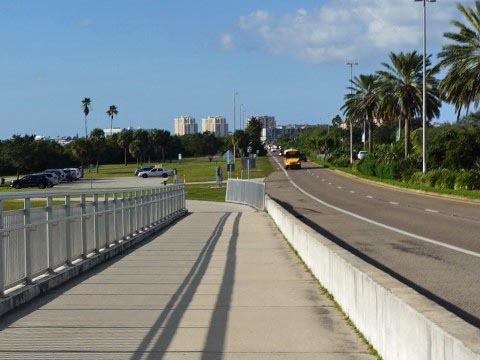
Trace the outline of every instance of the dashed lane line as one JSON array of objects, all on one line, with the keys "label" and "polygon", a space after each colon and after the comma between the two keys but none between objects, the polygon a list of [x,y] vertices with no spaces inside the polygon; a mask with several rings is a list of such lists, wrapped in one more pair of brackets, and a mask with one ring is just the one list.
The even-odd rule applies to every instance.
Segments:
[{"label": "dashed lane line", "polygon": [[[414,238],[421,241],[442,247],[465,254],[480,258],[480,253],[445,243],[432,239],[419,235],[415,234],[390,226],[365,217],[349,211],[330,204],[320,199],[309,193],[296,184],[290,177],[286,171],[282,168],[283,171],[290,183],[301,192],[308,197],[317,202],[325,206],[358,219],[372,224],[398,233],[407,236]],[[278,164],[278,160],[274,158],[274,159]]]}]

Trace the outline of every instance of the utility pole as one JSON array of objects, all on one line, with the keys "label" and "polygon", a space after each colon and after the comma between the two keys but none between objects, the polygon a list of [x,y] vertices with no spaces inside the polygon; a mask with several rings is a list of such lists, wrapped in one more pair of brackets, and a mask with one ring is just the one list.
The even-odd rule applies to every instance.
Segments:
[{"label": "utility pole", "polygon": [[[350,164],[353,164],[353,132],[352,119],[350,119],[349,127],[350,129]],[[351,61],[353,62],[347,62],[346,65],[351,67],[350,68],[350,95],[353,95],[353,91],[352,87],[353,81],[353,66],[357,66],[359,64],[356,62]]]}]

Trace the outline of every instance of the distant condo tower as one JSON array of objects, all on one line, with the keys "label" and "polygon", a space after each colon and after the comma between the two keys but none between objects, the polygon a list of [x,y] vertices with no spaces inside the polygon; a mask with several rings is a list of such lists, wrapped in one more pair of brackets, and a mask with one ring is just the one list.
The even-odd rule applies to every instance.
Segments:
[{"label": "distant condo tower", "polygon": [[207,117],[202,119],[202,132],[207,132],[207,131],[213,134],[217,137],[221,137],[229,135],[228,134],[228,125],[224,116],[209,116]]},{"label": "distant condo tower", "polygon": [[198,126],[194,117],[190,116],[179,116],[181,117],[174,118],[175,132],[175,134],[180,136],[189,134],[193,134],[198,132]]}]

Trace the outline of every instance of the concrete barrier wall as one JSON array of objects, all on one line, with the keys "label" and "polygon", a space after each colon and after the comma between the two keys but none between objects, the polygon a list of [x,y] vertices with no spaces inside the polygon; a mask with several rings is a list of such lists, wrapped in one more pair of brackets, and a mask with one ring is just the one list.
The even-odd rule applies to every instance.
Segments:
[{"label": "concrete barrier wall", "polygon": [[266,209],[284,235],[323,286],[327,289],[358,328],[385,360],[463,360],[480,359],[480,330],[469,324],[395,279],[353,255],[316,232],[289,213],[266,195],[265,205]]}]

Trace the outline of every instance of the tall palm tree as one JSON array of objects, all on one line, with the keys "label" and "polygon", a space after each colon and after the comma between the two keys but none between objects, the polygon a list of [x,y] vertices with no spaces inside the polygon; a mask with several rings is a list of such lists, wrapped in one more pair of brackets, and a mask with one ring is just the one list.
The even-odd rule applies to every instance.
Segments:
[{"label": "tall palm tree", "polygon": [[129,146],[133,139],[133,131],[130,129],[126,130],[125,130],[120,133],[117,139],[117,143],[120,147],[124,149],[124,165],[127,166],[127,150]]},{"label": "tall palm tree", "polygon": [[466,25],[456,19],[450,22],[457,30],[457,32],[445,32],[443,36],[453,42],[443,46],[442,50],[439,54],[440,61],[440,65],[448,68],[447,74],[440,84],[440,87],[444,95],[446,100],[454,105],[456,110],[458,120],[460,116],[462,108],[465,108],[467,113],[472,102],[477,109],[480,99],[480,60],[479,56],[480,50],[480,1],[476,1],[475,6],[471,8],[461,4],[456,4],[457,8],[466,20]]},{"label": "tall palm tree", "polygon": [[372,153],[372,130],[374,119],[378,117],[378,111],[381,100],[381,97],[379,91],[379,75],[375,74],[370,75],[361,75],[354,78],[349,89],[353,93],[345,95],[345,103],[341,108],[346,116],[353,123],[364,119],[368,124],[368,149],[369,153]]},{"label": "tall palm tree", "polygon": [[82,107],[85,118],[85,138],[88,138],[87,121],[87,117],[90,111],[91,98],[85,97],[82,101]]},{"label": "tall palm tree", "polygon": [[[408,53],[402,53],[396,54],[392,52],[389,56],[391,64],[386,63],[382,63],[385,70],[378,71],[377,74],[381,76],[380,88],[380,94],[384,96],[384,101],[388,100],[390,104],[382,104],[382,109],[387,109],[390,115],[395,111],[399,114],[404,122],[405,136],[405,158],[408,158],[410,147],[410,126],[413,119],[422,115],[422,109],[423,57],[415,51]],[[438,90],[438,81],[435,77],[439,70],[438,66],[430,67],[430,55],[426,60],[427,71],[426,76],[427,88],[426,101],[427,118],[431,119],[439,116],[439,109],[441,105]]]},{"label": "tall palm tree", "polygon": [[106,113],[110,118],[111,126],[111,130],[110,134],[112,137],[113,133],[113,118],[118,114],[118,110],[116,106],[114,105],[110,105],[110,106]]}]

